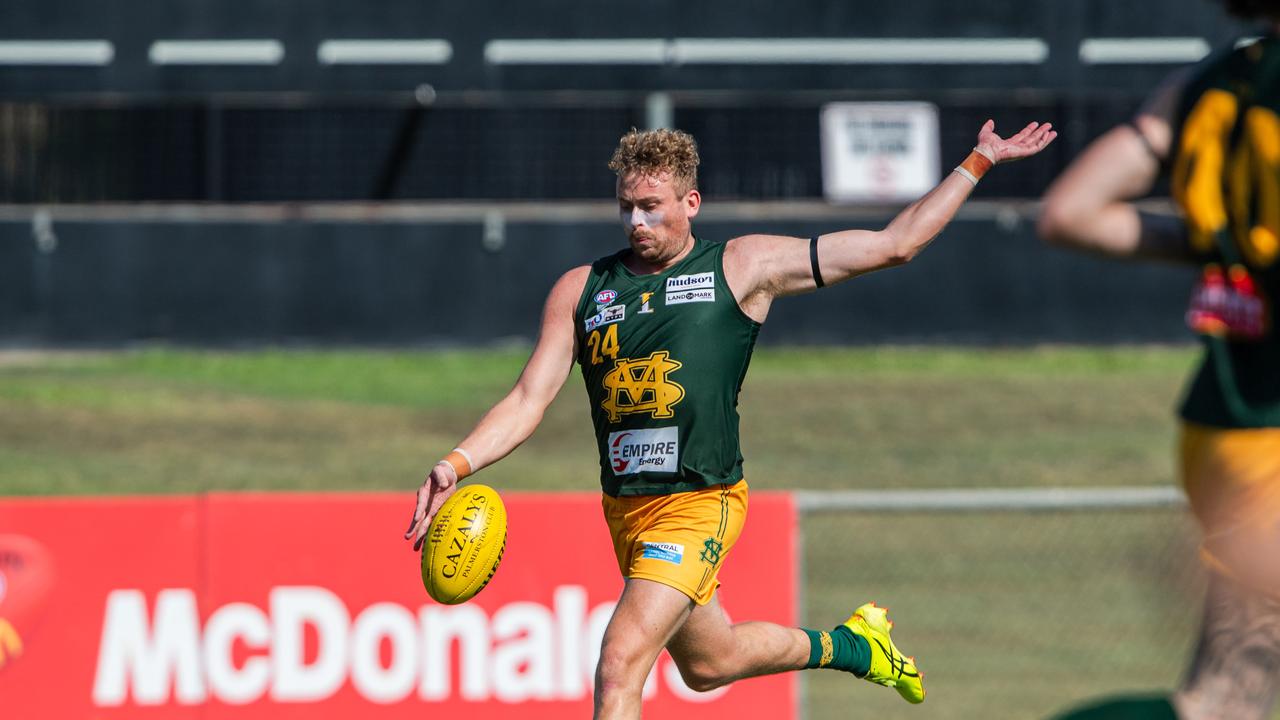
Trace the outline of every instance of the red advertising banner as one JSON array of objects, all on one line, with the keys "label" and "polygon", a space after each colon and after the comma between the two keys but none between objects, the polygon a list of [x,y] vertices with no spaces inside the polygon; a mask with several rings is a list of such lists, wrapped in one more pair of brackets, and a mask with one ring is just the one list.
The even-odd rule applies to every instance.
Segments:
[{"label": "red advertising banner", "polygon": [[[421,586],[417,556],[400,537],[412,506],[407,494],[221,494],[170,497],[0,500],[0,716],[8,718],[413,718],[460,710],[472,719],[590,717],[592,676],[604,629],[622,586],[596,494],[503,494],[510,515],[506,555],[493,581],[475,600],[458,606],[436,605]],[[721,601],[731,618],[795,622],[796,513],[789,495],[754,493],[746,530],[722,572]],[[794,674],[747,680],[703,695],[688,690],[665,652],[646,686],[646,716],[666,718],[721,716],[794,718],[797,692]]]}]

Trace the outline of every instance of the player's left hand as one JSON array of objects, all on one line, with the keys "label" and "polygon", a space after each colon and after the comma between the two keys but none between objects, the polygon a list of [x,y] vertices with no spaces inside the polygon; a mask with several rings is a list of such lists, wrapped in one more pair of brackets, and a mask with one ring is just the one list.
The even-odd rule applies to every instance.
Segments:
[{"label": "player's left hand", "polygon": [[975,149],[991,159],[997,164],[1029,157],[1036,154],[1049,145],[1057,136],[1057,132],[1052,129],[1052,124],[1031,122],[1018,133],[1006,139],[996,134],[994,120],[989,120],[981,127]]}]

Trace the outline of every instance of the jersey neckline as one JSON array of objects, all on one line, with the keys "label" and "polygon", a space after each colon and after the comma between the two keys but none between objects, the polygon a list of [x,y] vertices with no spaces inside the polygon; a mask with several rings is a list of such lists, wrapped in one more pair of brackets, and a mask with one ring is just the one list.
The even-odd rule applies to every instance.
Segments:
[{"label": "jersey neckline", "polygon": [[617,275],[637,288],[643,290],[648,278],[659,280],[680,269],[691,262],[698,254],[705,242],[696,236],[693,236],[694,244],[684,258],[670,267],[656,273],[638,274],[628,268],[623,260],[624,254],[632,251],[629,247],[614,254],[615,263],[619,269]]}]

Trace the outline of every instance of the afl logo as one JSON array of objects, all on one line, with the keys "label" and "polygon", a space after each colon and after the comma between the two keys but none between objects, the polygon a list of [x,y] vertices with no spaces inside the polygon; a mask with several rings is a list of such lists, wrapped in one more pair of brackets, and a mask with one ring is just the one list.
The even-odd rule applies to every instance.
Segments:
[{"label": "afl logo", "polygon": [[608,305],[615,301],[617,297],[617,292],[610,289],[599,291],[595,296],[595,304],[603,306]]}]

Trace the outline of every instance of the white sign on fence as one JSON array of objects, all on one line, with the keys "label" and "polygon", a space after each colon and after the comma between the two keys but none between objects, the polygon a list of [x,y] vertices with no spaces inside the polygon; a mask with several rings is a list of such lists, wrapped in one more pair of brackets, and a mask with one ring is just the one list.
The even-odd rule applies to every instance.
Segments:
[{"label": "white sign on fence", "polygon": [[918,102],[881,103],[832,103],[824,106],[821,113],[821,130],[824,194],[831,202],[889,202],[914,200],[939,183],[939,150],[937,108],[930,103]]}]

